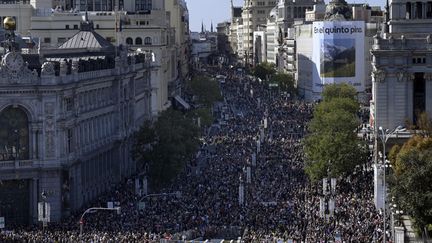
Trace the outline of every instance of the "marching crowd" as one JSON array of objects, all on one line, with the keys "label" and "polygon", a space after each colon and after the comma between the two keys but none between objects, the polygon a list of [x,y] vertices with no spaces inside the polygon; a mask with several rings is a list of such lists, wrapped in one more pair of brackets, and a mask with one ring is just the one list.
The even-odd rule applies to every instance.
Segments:
[{"label": "marching crowd", "polygon": [[367,164],[358,168],[347,178],[338,178],[335,193],[335,211],[330,217],[324,218],[320,216],[320,198],[323,186],[309,182],[303,170],[302,140],[307,130],[307,122],[312,118],[313,104],[293,99],[281,92],[275,92],[259,82],[249,78],[230,73],[225,83],[221,84],[226,109],[222,110],[221,119],[227,121],[211,127],[210,131],[206,136],[195,168],[186,170],[179,175],[170,186],[161,192],[181,191],[181,197],[171,196],[149,198],[145,200],[145,209],[138,207],[140,199],[135,192],[134,182],[129,180],[118,186],[90,206],[106,206],[107,201],[119,202],[121,209],[120,214],[109,212],[98,212],[86,215],[83,234],[79,232],[79,215],[57,224],[51,224],[42,231],[40,227],[21,229],[0,233],[0,242],[156,242],[162,239],[180,240],[186,238],[224,238],[229,233],[241,237],[243,242],[325,242],[339,240],[343,242],[376,242],[382,239],[382,217],[375,209],[373,203],[372,173]]}]

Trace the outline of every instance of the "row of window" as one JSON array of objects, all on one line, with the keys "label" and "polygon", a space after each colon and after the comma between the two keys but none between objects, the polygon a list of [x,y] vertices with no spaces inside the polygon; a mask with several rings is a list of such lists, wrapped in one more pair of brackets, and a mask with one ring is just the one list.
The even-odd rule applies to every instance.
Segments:
[{"label": "row of window", "polygon": [[424,57],[413,57],[412,59],[412,63],[415,64],[426,64],[426,58]]},{"label": "row of window", "polygon": [[[77,146],[82,148],[87,145],[93,144],[102,139],[110,137],[115,131],[115,126],[113,122],[114,118],[114,114],[108,113],[101,116],[96,117],[80,122],[80,125],[77,127],[78,137],[76,140]],[[69,149],[70,153],[74,147],[70,147]],[[68,140],[73,141],[73,138],[68,138]]]},{"label": "row of window", "polygon": [[[259,1],[258,3],[257,1],[257,6],[265,6],[266,5],[264,1]],[[276,1],[272,1],[268,2],[268,5],[271,6],[276,6]],[[249,3],[252,5],[252,2]]]},{"label": "row of window", "polygon": [[[126,44],[129,45],[142,45],[143,43],[143,41],[141,37],[139,37],[135,38],[135,43],[133,39],[134,38],[129,37],[127,38],[126,39]],[[144,38],[144,45],[152,45],[152,41],[151,37],[148,37]]]},{"label": "row of window", "polygon": [[112,94],[112,92],[110,87],[107,88],[97,89],[81,93],[79,96],[78,104],[80,108],[81,112],[85,112],[94,109],[100,108],[113,103],[111,92]]}]

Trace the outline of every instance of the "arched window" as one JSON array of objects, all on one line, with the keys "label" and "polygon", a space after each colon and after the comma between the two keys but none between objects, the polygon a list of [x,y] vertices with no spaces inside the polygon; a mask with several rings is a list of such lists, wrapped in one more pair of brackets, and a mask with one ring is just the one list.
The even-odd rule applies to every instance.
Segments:
[{"label": "arched window", "polygon": [[144,40],[144,44],[147,45],[152,45],[152,41],[151,37],[146,37]]},{"label": "arched window", "polygon": [[13,107],[9,107],[0,112],[0,127],[1,125],[0,134],[0,161],[20,159],[20,160],[24,160],[29,159],[29,123],[27,115],[22,109]]},{"label": "arched window", "polygon": [[126,38],[126,44],[129,45],[133,45],[133,39],[131,37],[127,37],[129,38]]},{"label": "arched window", "polygon": [[135,44],[138,45],[142,45],[142,38],[138,37],[135,39]]}]

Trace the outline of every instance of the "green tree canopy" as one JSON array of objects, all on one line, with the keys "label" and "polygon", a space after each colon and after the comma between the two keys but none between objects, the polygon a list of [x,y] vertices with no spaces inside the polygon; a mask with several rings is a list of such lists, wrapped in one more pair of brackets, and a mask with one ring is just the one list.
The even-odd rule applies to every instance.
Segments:
[{"label": "green tree canopy", "polygon": [[336,177],[344,175],[353,171],[354,167],[365,162],[367,159],[368,152],[366,144],[359,141],[355,135],[356,134],[341,132],[326,132],[318,135],[309,135],[305,141],[305,153],[307,158],[305,166],[305,170],[311,180],[314,181],[319,180],[327,176],[327,172],[331,176]]},{"label": "green tree canopy", "polygon": [[192,93],[198,97],[198,102],[205,105],[205,106],[210,107],[214,104],[213,103],[222,99],[220,88],[218,82],[215,80],[203,75],[199,76],[197,76],[192,79],[191,80],[188,84],[189,87]]},{"label": "green tree canopy", "polygon": [[201,124],[201,126],[207,127],[211,125],[213,123],[214,119],[214,118],[210,109],[210,108],[205,107],[203,108],[199,108],[191,111],[186,114],[193,119],[197,119],[200,118]]},{"label": "green tree canopy", "polygon": [[396,198],[397,203],[408,215],[412,216],[414,220],[414,224],[419,231],[423,231],[424,228],[432,224],[432,138],[428,137],[415,136],[405,143],[396,154],[395,171],[391,180],[392,184],[391,191],[392,195]]},{"label": "green tree canopy", "polygon": [[271,82],[276,82],[279,86],[279,88],[283,91],[289,92],[291,93],[295,93],[295,87],[294,80],[292,76],[292,75],[280,72],[279,72],[272,76]]},{"label": "green tree canopy", "polygon": [[150,181],[154,187],[160,187],[167,183],[181,171],[189,160],[192,159],[198,147],[199,143],[198,137],[199,131],[194,122],[180,112],[172,109],[168,109],[160,114],[157,121],[153,124],[147,122],[142,127],[135,135],[135,142],[133,152],[134,158],[144,166],[148,166],[149,171]]},{"label": "green tree canopy", "polygon": [[269,62],[264,62],[257,65],[253,68],[253,75],[259,78],[264,81],[268,80],[267,79],[267,77],[273,76],[276,72],[274,64],[268,63]]},{"label": "green tree canopy", "polygon": [[352,85],[344,83],[340,83],[342,84],[332,84],[326,85],[322,93],[322,97],[324,101],[329,101],[334,98],[347,98],[355,100],[357,93],[355,89]]},{"label": "green tree canopy", "polygon": [[336,98],[329,101],[325,101],[318,104],[315,109],[314,113],[314,117],[309,124],[309,128],[310,132],[314,133],[327,132],[343,132],[352,133],[358,126],[360,121],[357,118],[356,113],[359,108],[358,102],[352,99],[346,98]]},{"label": "green tree canopy", "polygon": [[356,130],[360,123],[356,114],[360,107],[354,96],[346,95],[345,85],[330,85],[325,87],[324,91],[326,98],[315,107],[313,119],[309,123],[308,129],[310,133],[304,141],[305,147],[306,163],[305,170],[311,180],[318,180],[324,178],[329,172],[331,176],[340,176],[352,172],[354,167],[367,161],[368,150],[366,144],[357,137]]}]

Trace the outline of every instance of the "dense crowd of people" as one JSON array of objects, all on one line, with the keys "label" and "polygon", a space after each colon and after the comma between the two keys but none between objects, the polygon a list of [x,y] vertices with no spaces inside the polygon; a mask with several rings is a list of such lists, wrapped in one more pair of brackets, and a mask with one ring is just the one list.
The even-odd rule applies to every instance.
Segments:
[{"label": "dense crowd of people", "polygon": [[[107,201],[119,202],[121,209],[120,214],[109,212],[98,212],[86,215],[83,234],[79,232],[79,215],[57,224],[50,224],[44,231],[39,227],[13,230],[0,233],[0,242],[154,242],[164,239],[177,240],[199,238],[232,238],[241,237],[243,242],[323,242],[339,240],[343,242],[373,242],[382,240],[382,218],[373,205],[372,173],[367,164],[355,169],[352,174],[346,178],[338,178],[337,187],[333,196],[335,200],[335,210],[331,216],[322,218],[320,214],[320,196],[322,196],[322,184],[310,183],[303,170],[302,139],[307,131],[307,123],[311,118],[314,105],[290,98],[286,93],[271,90],[265,85],[253,79],[230,72],[226,81],[221,85],[224,98],[218,124],[214,124],[206,135],[194,168],[185,170],[175,179],[171,185],[160,192],[181,192],[181,197],[171,196],[153,197],[145,198],[145,209],[138,207],[140,199],[136,194],[133,180],[129,180],[118,186],[110,193],[100,197],[98,201],[89,206],[106,206]],[[239,200],[240,195],[239,188],[241,184],[244,189],[243,200]]]}]

